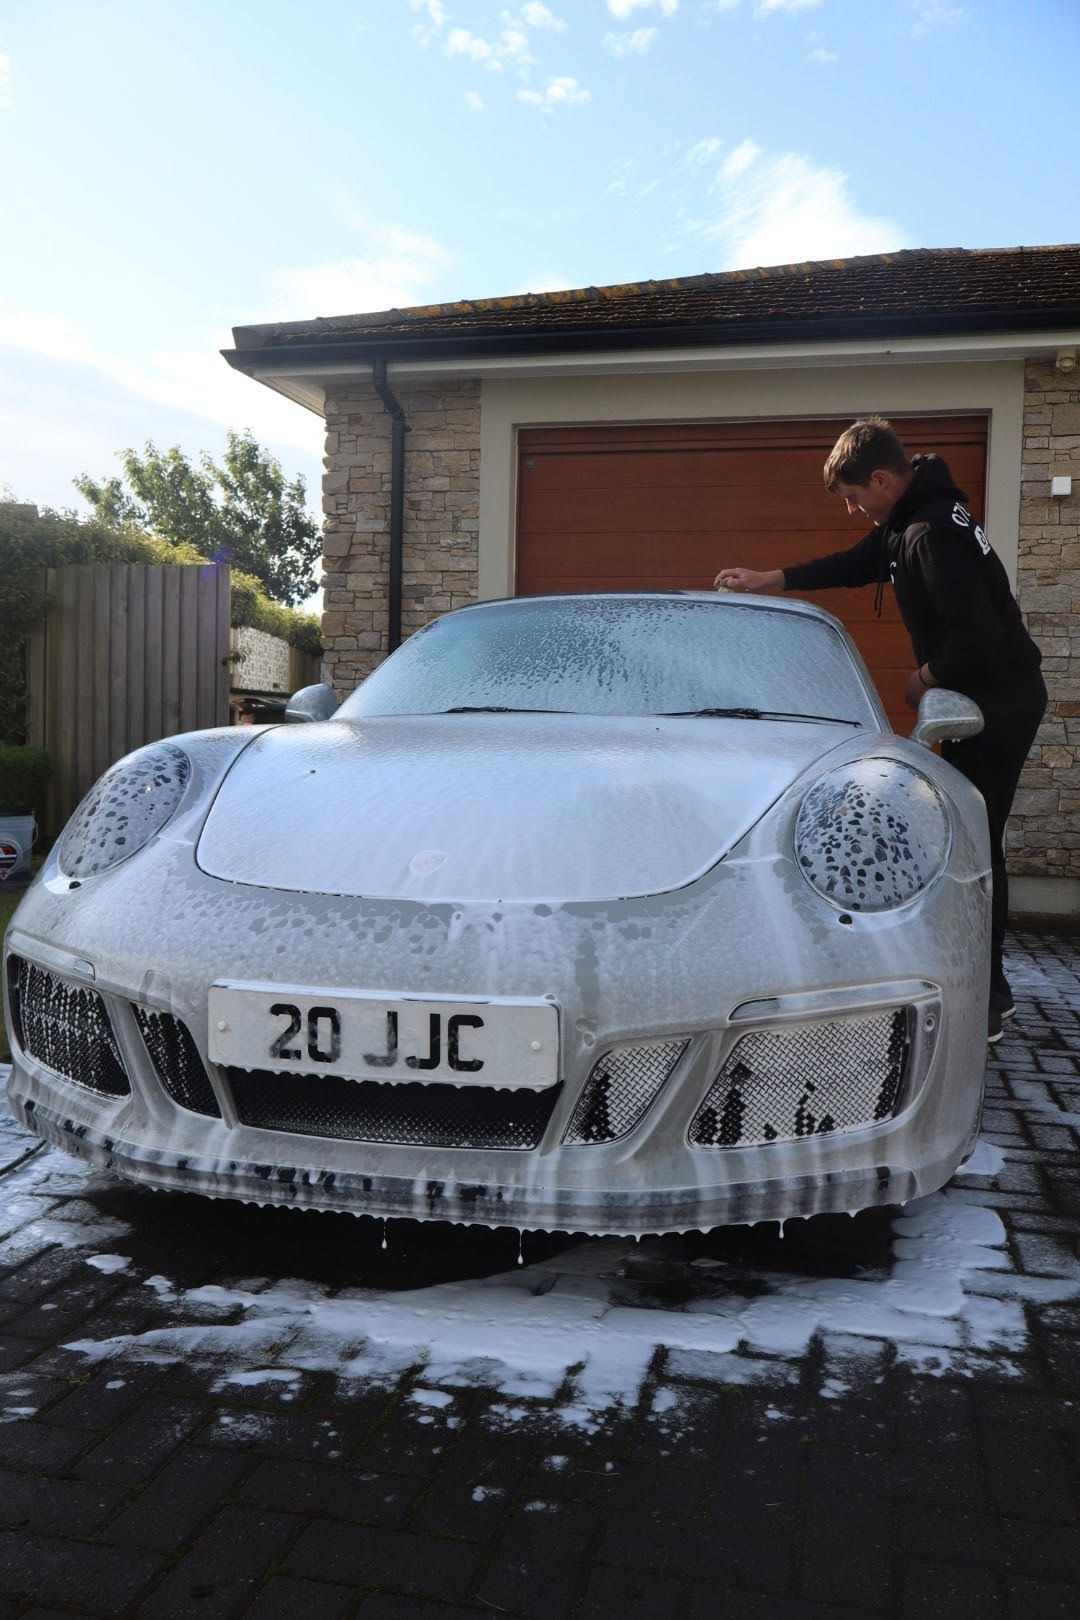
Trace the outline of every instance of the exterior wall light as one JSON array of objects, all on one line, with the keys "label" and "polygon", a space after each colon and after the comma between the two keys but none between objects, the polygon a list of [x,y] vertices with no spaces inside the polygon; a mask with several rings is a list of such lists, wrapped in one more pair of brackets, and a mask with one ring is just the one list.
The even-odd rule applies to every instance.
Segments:
[{"label": "exterior wall light", "polygon": [[1072,485],[1073,481],[1071,475],[1053,476],[1051,480],[1051,498],[1058,498],[1069,497],[1072,493]]},{"label": "exterior wall light", "polygon": [[1077,361],[1077,352],[1075,346],[1058,349],[1055,360],[1055,368],[1060,372],[1070,372],[1075,369]]}]

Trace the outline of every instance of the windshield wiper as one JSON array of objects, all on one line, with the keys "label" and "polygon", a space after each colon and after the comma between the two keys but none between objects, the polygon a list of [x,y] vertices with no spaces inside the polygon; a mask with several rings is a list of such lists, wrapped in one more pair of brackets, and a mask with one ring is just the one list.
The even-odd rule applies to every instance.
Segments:
[{"label": "windshield wiper", "polygon": [[477,714],[484,713],[503,714],[520,713],[543,714],[558,714],[571,712],[561,710],[537,708],[521,708],[510,706],[487,705],[479,706],[460,705],[451,707],[436,713],[445,714]]},{"label": "windshield wiper", "polygon": [[861,722],[839,717],[780,711],[764,710],[746,707],[713,707],[684,711],[664,711],[661,717],[704,717],[737,718],[760,720],[806,720],[848,725],[860,728]]}]

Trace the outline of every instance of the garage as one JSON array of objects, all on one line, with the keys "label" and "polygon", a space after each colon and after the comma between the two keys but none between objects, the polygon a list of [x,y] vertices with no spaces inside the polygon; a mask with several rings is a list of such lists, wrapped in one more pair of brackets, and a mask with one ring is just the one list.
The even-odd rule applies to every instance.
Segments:
[{"label": "garage", "polygon": [[[516,589],[518,594],[596,590],[708,589],[719,567],[740,564],[760,570],[795,563],[852,545],[868,527],[847,518],[839,501],[826,495],[822,481],[822,463],[848,419],[524,429],[518,435],[518,499]],[[873,590],[816,592],[811,599],[844,620],[866,660],[896,730],[910,731],[912,719],[903,702],[903,686],[912,666],[911,648],[890,590],[886,592],[881,620],[874,618]],[[979,522],[984,518],[988,424],[987,415],[894,417],[910,454],[934,450],[947,459]]]},{"label": "garage", "polygon": [[[327,677],[339,692],[351,691],[393,648],[435,616],[479,600],[552,591],[707,587],[722,565],[779,566],[852,545],[863,531],[823,490],[820,468],[837,434],[857,417],[876,411],[896,422],[910,450],[943,453],[1003,564],[1029,628],[1043,649],[1050,704],[1017,795],[1008,838],[1013,900],[1020,910],[1080,912],[1080,642],[1075,631],[1080,579],[1080,243],[1055,246],[916,250],[239,327],[227,359],[236,369],[326,417],[324,632]],[[813,596],[847,625],[874,675],[892,724],[904,734],[913,722],[901,699],[912,653],[888,589],[878,621],[871,588]]]}]

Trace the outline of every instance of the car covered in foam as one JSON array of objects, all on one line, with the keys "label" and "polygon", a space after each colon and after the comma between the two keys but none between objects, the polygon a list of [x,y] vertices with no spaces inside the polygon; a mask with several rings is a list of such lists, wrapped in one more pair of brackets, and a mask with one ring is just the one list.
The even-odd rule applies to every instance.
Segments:
[{"label": "car covered in foam", "polygon": [[9,1093],[17,1117],[46,1140],[154,1187],[361,1213],[600,1233],[664,1232],[902,1202],[941,1186],[973,1147],[985,1073],[991,867],[984,806],[972,786],[924,744],[979,729],[978,711],[955,693],[929,692],[912,739],[892,734],[864,665],[841,624],[807,603],[697,592],[516,598],[457,610],[416,633],[337,708],[325,687],[299,694],[289,713],[315,723],[202,731],[149,744],[111,767],[78,808],[13,917],[4,942],[4,985],[13,1059]]}]

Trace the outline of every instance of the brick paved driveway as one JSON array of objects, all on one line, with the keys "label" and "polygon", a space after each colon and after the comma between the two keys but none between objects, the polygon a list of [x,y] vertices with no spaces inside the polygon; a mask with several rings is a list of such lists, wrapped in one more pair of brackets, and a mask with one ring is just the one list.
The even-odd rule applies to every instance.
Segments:
[{"label": "brick paved driveway", "polygon": [[[520,1270],[516,1236],[392,1224],[385,1252],[375,1223],[155,1195],[92,1173],[52,1151],[19,1161],[32,1144],[15,1132],[0,1141],[0,1417],[0,1617],[56,1614],[456,1620],[462,1615],[739,1617],[1043,1616],[1080,1610],[1076,1485],[1080,1391],[1080,1160],[1080,941],[1044,932],[1010,941],[1019,1014],[991,1059],[984,1138],[971,1172],[916,1210],[766,1227],[636,1245],[528,1237]],[[510,1299],[520,1300],[513,1369],[464,1363],[457,1339],[491,1319],[491,1350],[499,1351]]]}]

